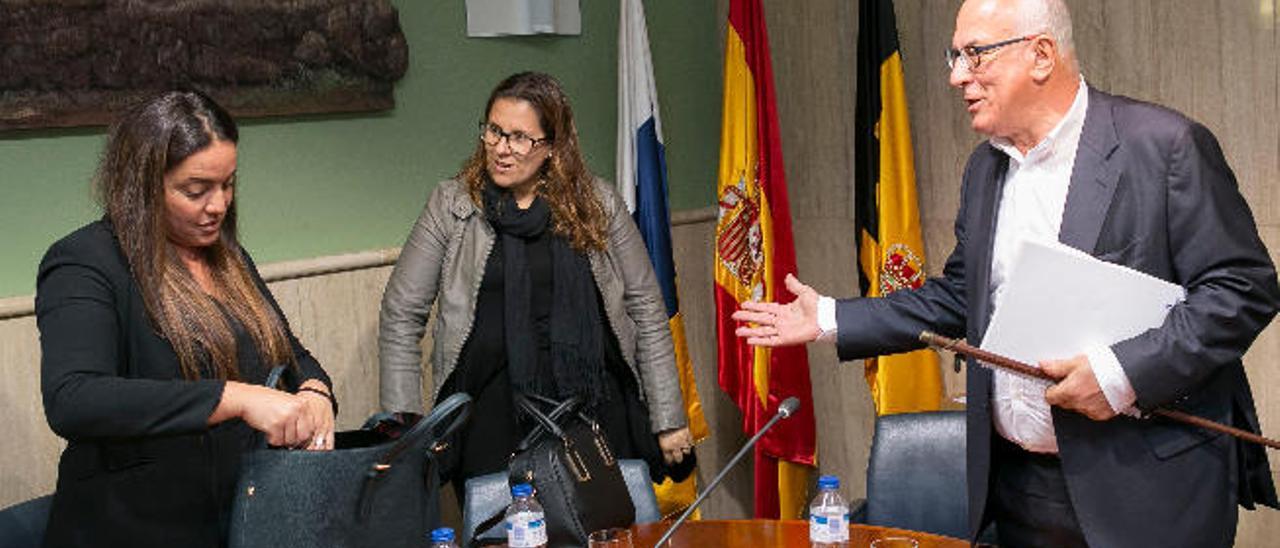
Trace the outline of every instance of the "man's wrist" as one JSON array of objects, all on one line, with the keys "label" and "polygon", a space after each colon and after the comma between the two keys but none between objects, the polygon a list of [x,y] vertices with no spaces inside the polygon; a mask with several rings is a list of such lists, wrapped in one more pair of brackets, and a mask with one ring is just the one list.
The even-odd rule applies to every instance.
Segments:
[{"label": "man's wrist", "polygon": [[1136,395],[1132,386],[1113,351],[1109,347],[1103,346],[1088,348],[1085,353],[1099,387],[1112,410],[1118,414],[1137,414],[1133,407],[1136,400]]},{"label": "man's wrist", "polygon": [[838,333],[838,323],[836,317],[836,303],[834,299],[830,297],[819,295],[817,305],[817,321],[819,330],[819,334],[817,340],[821,341],[832,342],[836,340]]}]

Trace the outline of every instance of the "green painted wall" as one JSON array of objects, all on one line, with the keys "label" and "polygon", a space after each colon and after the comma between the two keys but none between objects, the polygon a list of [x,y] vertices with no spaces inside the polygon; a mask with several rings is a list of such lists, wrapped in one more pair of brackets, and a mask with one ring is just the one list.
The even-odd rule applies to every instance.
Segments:
[{"label": "green painted wall", "polygon": [[[475,125],[489,91],[504,75],[523,70],[541,70],[558,76],[572,99],[587,159],[593,171],[612,180],[616,140],[617,0],[581,0],[583,35],[470,39],[465,36],[466,18],[463,0],[394,0],[410,49],[410,69],[396,89],[397,108],[386,113],[241,120],[239,203],[243,241],[259,263],[319,256],[400,245],[430,190],[439,180],[452,176],[473,146]],[[100,215],[88,187],[103,140],[104,128],[0,133],[0,298],[34,293],[35,268],[45,249],[56,239]],[[648,0],[646,8],[667,147],[673,210],[713,205],[718,142],[721,75],[715,1]]]}]

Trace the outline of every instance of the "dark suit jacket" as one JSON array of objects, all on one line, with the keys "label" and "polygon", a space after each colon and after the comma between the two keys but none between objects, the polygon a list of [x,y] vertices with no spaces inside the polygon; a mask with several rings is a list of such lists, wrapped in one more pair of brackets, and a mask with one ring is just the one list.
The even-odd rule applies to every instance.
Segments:
[{"label": "dark suit jacket", "polygon": [[[42,389],[46,415],[53,430],[69,442],[60,459],[57,486],[45,541],[46,546],[145,547],[216,547],[224,544],[231,497],[249,428],[238,419],[209,428],[205,421],[219,402],[225,382],[216,380],[184,380],[173,347],[159,336],[148,319],[140,293],[109,225],[102,220],[83,227],[51,246],[38,270],[36,309],[42,352]],[[330,383],[321,367],[290,333],[298,368],[285,379],[295,385],[312,377]],[[258,360],[251,341],[238,337],[241,363]],[[262,294],[281,313],[250,261],[249,267]],[[256,367],[261,378],[245,378],[244,382],[264,382],[266,367]]]},{"label": "dark suit jacket", "polygon": [[[1276,313],[1280,294],[1273,265],[1216,140],[1207,129],[1174,111],[1090,89],[1088,108],[1070,182],[1059,241],[1098,257],[1184,286],[1188,299],[1173,308],[1161,326],[1111,346],[1136,393],[1139,409],[1172,406],[1214,420],[1258,431],[1251,393],[1240,358]],[[1234,536],[1237,503],[1251,509],[1256,502],[1277,506],[1264,449],[1217,434],[1156,419],[1143,420],[1121,417],[1103,423],[1053,407],[1054,423],[1069,493],[1089,544],[1096,546],[1226,546]],[[914,291],[900,291],[885,298],[842,300],[837,307],[839,356],[844,360],[919,349],[918,334],[926,329],[980,343],[990,318],[989,285],[994,225],[1008,156],[984,142],[972,153],[963,175],[961,207],[955,223],[956,245],[941,275]],[[967,375],[970,532],[976,533],[983,523],[991,472],[991,372],[970,360]]]}]

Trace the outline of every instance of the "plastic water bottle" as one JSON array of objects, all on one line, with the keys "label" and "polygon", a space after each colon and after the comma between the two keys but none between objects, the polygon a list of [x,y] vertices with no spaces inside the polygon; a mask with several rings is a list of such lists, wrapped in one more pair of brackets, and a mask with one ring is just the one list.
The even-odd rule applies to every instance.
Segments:
[{"label": "plastic water bottle", "polygon": [[538,548],[547,546],[548,540],[546,528],[545,514],[543,509],[533,496],[533,491],[531,485],[523,483],[512,486],[511,490],[513,501],[506,511],[505,516],[505,524],[509,548]]},{"label": "plastic water bottle", "polygon": [[445,527],[441,527],[430,532],[430,548],[459,548],[455,540],[455,533],[451,528]]},{"label": "plastic water bottle", "polygon": [[818,479],[818,492],[810,506],[809,536],[812,548],[847,547],[849,539],[849,508],[847,503],[839,493],[839,480],[836,476],[824,475]]}]

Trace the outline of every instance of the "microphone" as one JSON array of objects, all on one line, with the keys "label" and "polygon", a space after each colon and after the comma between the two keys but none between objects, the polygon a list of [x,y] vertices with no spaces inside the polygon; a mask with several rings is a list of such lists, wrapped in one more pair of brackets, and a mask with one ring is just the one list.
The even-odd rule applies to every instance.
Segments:
[{"label": "microphone", "polygon": [[694,501],[679,517],[657,542],[654,546],[661,547],[700,505],[709,494],[717,487],[727,474],[746,453],[751,448],[757,443],[759,439],[781,419],[788,418],[800,407],[800,400],[796,397],[788,397],[779,406],[776,414],[744,445],[722,469],[718,475],[707,485]]}]

